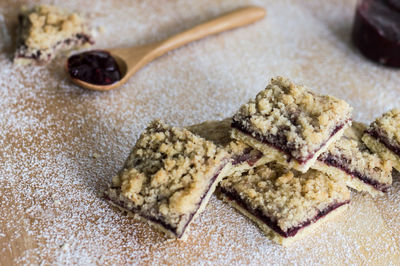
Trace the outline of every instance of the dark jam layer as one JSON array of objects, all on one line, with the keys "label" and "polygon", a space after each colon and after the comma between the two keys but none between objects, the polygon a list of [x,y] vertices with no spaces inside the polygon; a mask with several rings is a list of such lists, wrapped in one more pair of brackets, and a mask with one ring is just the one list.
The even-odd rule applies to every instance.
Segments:
[{"label": "dark jam layer", "polygon": [[390,150],[398,156],[400,157],[400,146],[392,144],[386,135],[387,134],[385,134],[374,129],[368,129],[365,133],[370,135],[371,136],[376,139],[383,144]]},{"label": "dark jam layer", "polygon": [[[185,231],[187,227],[193,219],[194,215],[197,213],[207,194],[218,177],[221,171],[227,164],[228,160],[227,159],[215,173],[211,179],[208,187],[201,197],[199,202],[195,211],[190,214],[187,223],[183,227],[181,233],[177,233],[177,228],[159,218],[154,217],[141,212],[140,208],[133,207],[129,208],[127,203],[117,198],[110,198],[108,194],[104,194],[105,199],[112,202],[117,205],[131,212],[139,215],[145,219],[160,225],[166,229],[174,234],[177,238],[181,238]],[[118,190],[117,195],[120,195],[120,188],[112,188]]]},{"label": "dark jam layer", "polygon": [[98,85],[109,85],[115,83],[121,79],[121,73],[119,69],[118,65],[115,59],[108,52],[95,50],[96,51],[90,51],[71,56],[68,60],[68,71],[71,77],[77,79],[93,84]]},{"label": "dark jam layer", "polygon": [[393,67],[400,67],[400,1],[396,0],[362,0],[357,7],[353,28],[352,37],[354,43],[365,56],[370,59],[381,64]]},{"label": "dark jam layer", "polygon": [[234,156],[232,159],[232,163],[234,166],[240,164],[244,162],[246,162],[250,165],[248,166],[253,166],[263,155],[262,153],[251,148],[248,148],[244,150],[242,154]]},{"label": "dark jam layer", "polygon": [[[66,39],[62,41],[57,42],[56,44],[52,46],[53,52],[61,48],[62,50],[62,48],[66,49],[71,47],[72,46],[86,44],[84,43],[94,44],[94,41],[87,35],[82,33],[80,34],[76,34],[74,37]],[[47,51],[50,49],[38,50],[34,53],[29,54],[26,52],[28,48],[26,44],[25,43],[21,43],[16,56],[19,58],[23,58],[32,59],[36,60],[40,58],[44,52],[48,53],[47,56],[46,60],[51,59],[51,54]]]},{"label": "dark jam layer", "polygon": [[337,202],[318,212],[316,216],[303,222],[297,226],[291,228],[284,232],[278,225],[276,221],[274,221],[269,217],[265,215],[262,210],[249,208],[246,202],[235,192],[227,190],[221,187],[219,190],[231,200],[236,202],[240,206],[250,213],[256,217],[281,236],[286,238],[295,236],[298,232],[300,230],[304,228],[312,223],[314,223],[325,216],[332,211],[340,207],[341,206],[349,203],[349,201],[338,203]]},{"label": "dark jam layer", "polygon": [[328,155],[323,159],[318,157],[318,161],[319,160],[326,164],[340,169],[350,175],[361,180],[363,182],[371,186],[380,191],[385,192],[388,190],[389,186],[386,184],[381,183],[366,176],[357,171],[352,171],[345,166],[350,164],[350,160],[345,158],[339,158],[334,156]]},{"label": "dark jam layer", "polygon": [[[166,229],[177,235],[176,228],[171,226],[171,225],[166,223],[162,220],[154,217],[143,214],[140,214],[140,216],[152,222],[160,225]],[[122,207],[122,208],[127,210],[133,213],[139,213],[139,208],[133,208],[135,207],[129,208],[127,205],[124,201],[114,198],[110,198],[109,195],[105,194],[104,193],[104,198],[107,200],[112,202],[118,206]],[[120,194],[120,190],[117,194],[118,195]]]},{"label": "dark jam layer", "polygon": [[292,156],[292,152],[296,150],[294,146],[289,145],[286,137],[283,133],[279,133],[276,135],[262,135],[256,132],[252,131],[245,127],[239,122],[233,119],[231,127],[236,129],[247,135],[254,138],[259,141],[268,145],[284,153],[289,157],[288,161],[293,158],[297,161],[302,164],[306,163],[309,160],[314,156],[316,152],[326,145],[326,142],[332,137],[347,124],[347,121],[343,124],[335,128],[330,135],[329,139],[322,144],[319,148],[312,152],[306,157],[301,157],[299,158]]}]

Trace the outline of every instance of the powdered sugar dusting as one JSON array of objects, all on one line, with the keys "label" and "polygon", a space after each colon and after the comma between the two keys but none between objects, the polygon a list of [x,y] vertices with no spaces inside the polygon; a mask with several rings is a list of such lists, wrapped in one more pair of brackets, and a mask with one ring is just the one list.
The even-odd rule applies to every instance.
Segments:
[{"label": "powdered sugar dusting", "polygon": [[400,175],[398,172],[393,175],[393,186],[386,195],[375,200],[375,203],[381,213],[384,220],[388,228],[392,234],[398,246],[400,246],[400,187]]},{"label": "powdered sugar dusting", "polygon": [[[104,93],[83,90],[72,85],[64,74],[63,65],[65,58],[59,58],[48,66],[14,67],[9,60],[13,35],[9,36],[10,43],[0,40],[0,109],[0,180],[1,190],[0,247],[2,264],[18,263],[119,264],[126,263],[215,264],[272,263],[277,264],[300,263],[342,264],[374,262],[399,262],[399,215],[398,182],[388,196],[378,200],[377,205],[367,196],[356,195],[347,213],[323,225],[314,236],[285,249],[268,241],[251,222],[214,197],[205,211],[194,223],[187,242],[170,241],[144,223],[134,221],[113,208],[101,198],[101,192],[123,163],[139,134],[151,119],[160,118],[174,125],[186,125],[233,114],[239,106],[263,88],[272,76],[281,75],[306,84],[318,91],[341,97],[354,106],[354,118],[366,122],[398,104],[400,76],[399,71],[379,67],[363,59],[348,42],[355,2],[338,0],[326,2],[290,1],[165,1],[161,4],[148,1],[44,1],[89,13],[93,27],[103,27],[105,32],[98,36],[97,47],[102,48],[146,43],[164,38],[223,12],[251,3],[264,6],[268,12],[267,18],[253,25],[208,38],[173,51],[145,67],[120,89]],[[17,4],[10,0],[0,2],[0,34],[12,34],[16,22]],[[32,1],[23,1],[29,6]]]}]

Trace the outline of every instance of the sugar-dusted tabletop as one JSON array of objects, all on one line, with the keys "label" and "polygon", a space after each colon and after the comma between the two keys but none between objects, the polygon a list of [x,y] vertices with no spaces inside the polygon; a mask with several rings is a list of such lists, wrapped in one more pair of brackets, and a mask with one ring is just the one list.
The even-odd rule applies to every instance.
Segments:
[{"label": "sugar-dusted tabletop", "polygon": [[0,264],[110,264],[286,264],[400,264],[400,179],[396,178],[392,189],[384,197],[373,199],[366,195],[354,194],[349,210],[343,215],[325,224],[312,236],[287,248],[273,244],[248,220],[213,196],[205,212],[194,222],[187,242],[170,241],[144,223],[134,221],[109,205],[102,197],[102,192],[123,163],[139,134],[150,120],[160,118],[171,124],[180,126],[228,116],[265,86],[271,77],[281,75],[307,85],[317,91],[343,98],[354,107],[354,119],[367,123],[384,111],[400,105],[400,71],[381,67],[364,59],[349,42],[355,1],[334,0],[330,1],[238,1],[185,1],[105,1],[40,1],[78,10],[87,15],[92,26],[101,29],[96,38],[98,48],[136,45],[159,40],[223,13],[244,5],[253,4],[264,6],[268,13],[266,18],[258,23],[201,40],[169,53],[140,70],[127,84],[117,90],[106,92],[86,91],[75,86],[66,78],[63,68],[65,57],[59,57],[47,66],[13,66],[10,60],[14,45],[18,9],[23,5],[32,6],[33,1],[2,0],[0,6]]}]

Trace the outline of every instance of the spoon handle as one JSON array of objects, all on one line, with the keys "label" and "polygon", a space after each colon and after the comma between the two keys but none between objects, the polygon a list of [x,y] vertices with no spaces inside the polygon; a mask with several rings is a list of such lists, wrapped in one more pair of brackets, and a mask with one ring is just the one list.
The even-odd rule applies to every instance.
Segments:
[{"label": "spoon handle", "polygon": [[193,41],[195,41],[207,36],[211,35],[242,26],[250,24],[257,21],[261,19],[265,16],[266,12],[263,8],[252,6],[238,9],[211,20],[180,33],[173,36],[161,42],[159,46],[155,50],[153,55],[156,57],[159,57],[167,52]]}]

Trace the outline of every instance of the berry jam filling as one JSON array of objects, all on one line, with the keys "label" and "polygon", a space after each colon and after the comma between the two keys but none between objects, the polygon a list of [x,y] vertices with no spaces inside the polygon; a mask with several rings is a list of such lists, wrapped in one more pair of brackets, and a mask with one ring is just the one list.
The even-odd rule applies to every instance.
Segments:
[{"label": "berry jam filling", "polygon": [[373,187],[378,190],[383,192],[387,192],[389,185],[382,183],[381,183],[366,176],[357,171],[353,171],[346,167],[346,165],[349,165],[351,160],[350,160],[346,158],[340,158],[333,156],[329,155],[325,157],[327,158],[319,158],[317,159],[330,166],[332,166],[338,168],[350,175],[361,180],[363,182]]},{"label": "berry jam filling", "polygon": [[[88,35],[82,34],[76,34],[73,38],[69,38],[64,40],[65,41],[60,41],[53,45],[52,50],[55,51],[58,49],[62,48],[66,49],[72,47],[76,45],[81,45],[87,43],[92,44],[93,46],[94,42]],[[37,50],[33,53],[27,54],[28,47],[25,43],[21,43],[20,48],[19,47],[17,57],[20,58],[35,59],[35,60],[40,58],[43,53],[50,49],[38,50]],[[47,59],[50,59],[53,55],[48,52],[47,57]]]},{"label": "berry jam filling", "polygon": [[396,0],[362,0],[357,7],[353,28],[352,37],[354,43],[365,56],[370,59],[381,64],[393,67],[400,67],[400,1]]},{"label": "berry jam filling", "polygon": [[95,50],[96,51],[90,51],[74,55],[68,58],[68,71],[71,77],[77,79],[93,84],[98,85],[109,85],[115,83],[121,79],[121,74],[117,62],[108,52]]},{"label": "berry jam filling", "polygon": [[370,135],[371,136],[376,139],[383,144],[390,150],[398,156],[400,157],[400,145],[396,145],[390,142],[390,141],[386,135],[385,133],[375,129],[370,129],[365,132],[365,133]]},{"label": "berry jam filling", "polygon": [[[242,125],[240,122],[233,120],[231,126],[231,127],[236,129],[247,135],[280,151],[285,154],[289,157],[288,162],[293,158],[301,164],[303,164],[310,160],[315,154],[315,153],[326,145],[327,141],[322,144],[319,148],[314,151],[309,153],[308,157],[296,157],[292,156],[292,152],[296,150],[295,145],[292,145],[288,142],[285,134],[283,134],[283,130],[278,131],[277,135],[262,135],[256,132],[250,130]],[[335,128],[330,135],[329,139],[335,135],[339,131],[347,124],[347,120],[345,123]]]},{"label": "berry jam filling", "polygon": [[248,166],[253,166],[263,155],[261,152],[253,150],[254,149],[248,148],[244,150],[242,154],[234,156],[232,159],[233,159],[233,162],[232,163],[234,166],[240,164],[244,162],[246,162],[250,165]]},{"label": "berry jam filling", "polygon": [[[147,220],[160,225],[166,229],[172,232],[176,235],[177,235],[176,228],[171,226],[171,225],[166,223],[162,220],[158,218],[150,216],[144,214],[140,214],[140,216],[141,216]],[[134,207],[128,208],[128,206],[124,201],[120,200],[117,198],[110,198],[109,195],[105,194],[104,193],[104,198],[107,200],[112,202],[118,206],[119,206],[133,213],[138,213],[139,209]]]},{"label": "berry jam filling", "polygon": [[227,190],[221,187],[220,191],[224,194],[231,200],[236,202],[240,206],[250,213],[256,217],[281,236],[286,238],[295,236],[298,232],[300,230],[317,221],[325,216],[332,211],[344,205],[349,203],[349,201],[341,202],[336,202],[327,207],[323,210],[319,211],[317,215],[310,219],[308,219],[301,223],[297,226],[290,228],[285,231],[280,228],[277,221],[273,221],[270,217],[266,216],[260,208],[255,209],[249,208],[248,204],[235,192]]}]

